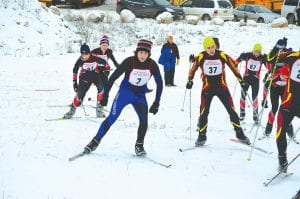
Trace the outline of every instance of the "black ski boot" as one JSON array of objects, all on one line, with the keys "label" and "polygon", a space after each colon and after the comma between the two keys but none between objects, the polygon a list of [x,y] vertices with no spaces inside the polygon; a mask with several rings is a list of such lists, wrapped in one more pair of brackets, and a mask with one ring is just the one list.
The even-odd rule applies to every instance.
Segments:
[{"label": "black ski boot", "polygon": [[278,156],[279,162],[278,172],[287,173],[287,166],[288,164],[286,156]]},{"label": "black ski boot", "polygon": [[287,133],[290,139],[295,139],[294,130],[292,124],[291,124],[288,126]]},{"label": "black ski boot", "polygon": [[273,125],[268,122],[265,129],[265,135],[268,136],[270,135],[272,131]]},{"label": "black ski boot", "polygon": [[201,133],[199,132],[198,138],[195,143],[195,147],[199,147],[204,146],[205,143],[207,139],[206,134],[207,133]]},{"label": "black ski boot", "polygon": [[71,108],[70,108],[69,112],[65,113],[63,118],[67,119],[71,119],[74,115],[76,111],[76,109],[73,104],[71,104]]},{"label": "black ski boot", "polygon": [[257,111],[253,111],[253,120],[256,125],[258,125],[260,122],[258,116],[258,111],[256,110]]},{"label": "black ski boot", "polygon": [[90,142],[84,149],[84,153],[89,154],[97,148],[101,140],[95,136]]},{"label": "black ski boot", "polygon": [[135,145],[135,151],[137,156],[146,156],[146,154],[147,154],[145,150],[144,151],[143,143],[138,143],[138,141]]},{"label": "black ski boot", "polygon": [[249,138],[246,136],[245,136],[243,131],[242,128],[238,128],[240,129],[236,129],[236,138],[241,142],[245,144],[250,145],[251,144]]}]

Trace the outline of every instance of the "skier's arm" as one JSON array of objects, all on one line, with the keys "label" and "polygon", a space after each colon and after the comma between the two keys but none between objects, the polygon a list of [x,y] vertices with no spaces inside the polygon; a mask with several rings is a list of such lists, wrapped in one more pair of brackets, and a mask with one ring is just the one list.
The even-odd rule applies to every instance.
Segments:
[{"label": "skier's arm", "polygon": [[109,50],[109,58],[111,59],[117,69],[119,66],[119,64],[116,60],[113,54],[113,51],[111,49],[107,49]]},{"label": "skier's arm", "polygon": [[105,86],[104,91],[107,96],[110,91],[112,86],[116,79],[117,79],[129,68],[130,64],[129,59],[127,59],[123,61],[120,65],[111,75],[106,85]]},{"label": "skier's arm", "polygon": [[192,67],[189,72],[188,79],[189,80],[193,80],[195,73],[199,67],[199,64],[203,57],[203,55],[201,52],[199,55],[194,58],[194,62]]},{"label": "skier's arm", "polygon": [[156,63],[153,67],[153,76],[156,83],[157,88],[156,91],[155,101],[153,101],[159,104],[162,93],[163,87],[163,82],[161,74],[158,66],[157,65]]},{"label": "skier's arm", "polygon": [[81,57],[79,57],[76,62],[73,68],[73,81],[75,81],[76,80],[77,82],[77,76],[79,68],[82,66],[83,60],[82,62]]},{"label": "skier's arm", "polygon": [[234,58],[232,58],[228,55],[223,52],[220,53],[220,54],[222,58],[223,58],[225,62],[229,67],[234,74],[237,78],[240,83],[243,81],[242,77],[239,71],[238,72],[238,68],[233,59]]}]

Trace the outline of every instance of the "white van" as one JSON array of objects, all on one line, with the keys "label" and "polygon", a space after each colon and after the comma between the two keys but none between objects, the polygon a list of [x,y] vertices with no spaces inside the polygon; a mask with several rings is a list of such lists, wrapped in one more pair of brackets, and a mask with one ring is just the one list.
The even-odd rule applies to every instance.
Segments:
[{"label": "white van", "polygon": [[284,0],[281,10],[281,16],[285,17],[287,20],[289,24],[294,24],[296,22],[297,18],[296,11],[295,13],[296,8],[300,5],[300,0]]},{"label": "white van", "polygon": [[233,7],[230,1],[228,0],[187,0],[182,4],[179,6],[183,8],[185,15],[193,15],[197,16],[202,20],[210,20],[213,18],[217,18],[215,17],[221,18],[225,21],[229,20],[233,20]]}]

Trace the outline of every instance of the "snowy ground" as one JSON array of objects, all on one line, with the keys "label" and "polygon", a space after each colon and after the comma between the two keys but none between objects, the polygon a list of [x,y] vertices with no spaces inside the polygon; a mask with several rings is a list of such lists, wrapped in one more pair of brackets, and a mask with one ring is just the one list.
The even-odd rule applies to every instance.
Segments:
[{"label": "snowy ground", "polygon": [[[177,68],[175,80],[177,87],[164,89],[158,115],[149,115],[149,128],[145,142],[145,148],[150,158],[172,166],[168,169],[134,156],[134,149],[138,120],[132,107],[128,106],[103,140],[98,149],[92,154],[72,162],[67,161],[69,157],[81,151],[96,133],[102,120],[85,118],[82,107],[78,109],[75,115],[82,118],[66,121],[54,121],[50,122],[44,120],[62,116],[69,109],[64,107],[52,108],[51,105],[65,105],[70,103],[74,95],[72,87],[72,68],[79,54],[57,55],[56,51],[49,50],[49,56],[13,55],[0,57],[0,122],[0,198],[37,199],[60,199],[105,198],[109,199],[122,198],[202,198],[227,198],[236,199],[271,198],[276,199],[291,198],[300,187],[300,159],[291,165],[288,170],[295,173],[287,179],[275,181],[267,189],[262,184],[277,172],[277,154],[274,129],[271,138],[261,141],[256,141],[254,144],[274,153],[269,155],[254,150],[249,161],[245,160],[250,156],[250,148],[230,142],[235,135],[226,112],[218,99],[214,99],[209,116],[208,139],[206,147],[183,153],[179,152],[179,148],[192,147],[197,136],[196,127],[199,109],[201,84],[196,73],[193,90],[187,93],[183,112],[182,108],[189,65],[188,60],[189,54],[198,52],[202,50],[201,42],[204,35],[219,36],[222,49],[235,58],[242,52],[250,50],[255,42],[261,42],[266,53],[280,37],[288,37],[288,46],[296,50],[300,48],[299,27],[293,26],[281,29],[273,29],[267,24],[261,24],[257,27],[239,27],[237,23],[229,22],[222,27],[205,24],[191,26],[181,22],[171,25],[159,25],[153,20],[138,20],[134,27],[140,32],[134,32],[128,40],[135,41],[138,34],[152,36],[156,34],[150,27],[173,33],[178,44],[181,55],[181,63]],[[134,45],[123,44],[126,39],[117,25],[106,24],[106,31],[114,32],[115,56],[119,62],[133,53]],[[263,128],[254,129],[250,134],[252,123],[251,109],[247,108],[246,122],[243,126],[247,135],[253,140],[257,129],[259,138],[262,134]],[[239,109],[239,86],[234,90],[236,80],[228,69],[227,79],[237,110]],[[299,146],[291,142],[288,147],[288,159],[291,160],[299,151]],[[95,117],[95,110],[88,106],[96,103],[85,100],[87,114]],[[152,55],[155,60],[159,58],[160,45],[155,44]],[[7,50],[14,47],[5,42],[6,37],[12,42],[11,35],[7,34],[1,36]],[[118,88],[115,84],[110,95],[108,110]],[[96,99],[96,88],[91,88],[86,97]],[[300,127],[299,118],[293,121],[295,130]],[[154,92],[147,96],[150,105],[154,98]],[[268,110],[267,109],[261,123],[265,126]],[[149,88],[155,88],[154,81],[149,81]],[[51,42],[45,42],[43,47],[52,46]],[[37,91],[45,89],[60,89],[55,91]],[[30,37],[25,39],[30,44]],[[124,28],[130,28],[128,24]],[[2,26],[3,30],[8,26]],[[100,30],[99,35],[104,34]],[[192,125],[190,130],[190,119]]]}]

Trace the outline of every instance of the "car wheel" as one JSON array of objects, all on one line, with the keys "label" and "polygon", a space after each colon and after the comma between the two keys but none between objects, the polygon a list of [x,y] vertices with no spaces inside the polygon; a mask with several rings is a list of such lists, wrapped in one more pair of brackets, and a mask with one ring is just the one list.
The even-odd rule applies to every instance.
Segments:
[{"label": "car wheel", "polygon": [[234,22],[238,22],[238,18],[235,14],[233,20]]},{"label": "car wheel", "polygon": [[288,24],[294,24],[295,22],[295,16],[293,14],[289,14],[287,17]]},{"label": "car wheel", "polygon": [[208,14],[204,14],[202,17],[203,22],[204,21],[206,21],[210,20],[210,16]]},{"label": "car wheel", "polygon": [[262,18],[258,18],[257,23],[264,23],[264,19]]}]

